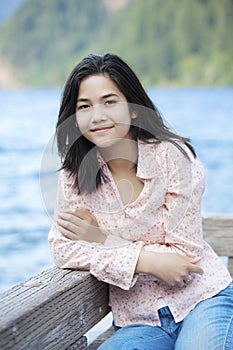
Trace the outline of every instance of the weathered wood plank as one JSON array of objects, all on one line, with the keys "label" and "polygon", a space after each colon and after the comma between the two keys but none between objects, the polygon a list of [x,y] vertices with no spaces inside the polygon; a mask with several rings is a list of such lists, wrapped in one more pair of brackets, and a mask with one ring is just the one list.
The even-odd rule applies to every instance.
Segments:
[{"label": "weathered wood plank", "polygon": [[87,338],[84,336],[82,337],[68,348],[67,350],[86,350],[87,348]]},{"label": "weathered wood plank", "polygon": [[111,327],[106,331],[99,336],[93,343],[89,345],[87,349],[90,350],[96,350],[98,347],[99,346],[107,339],[113,334],[114,330],[113,326]]},{"label": "weathered wood plank", "polygon": [[208,217],[203,219],[204,236],[206,240],[212,247],[218,255],[222,256],[226,256],[233,257],[233,216],[214,216],[212,217]]},{"label": "weathered wood plank", "polygon": [[46,271],[24,283],[6,292],[1,295],[0,316],[0,348],[6,350],[31,350],[68,349],[92,327],[104,317],[109,312],[108,301],[108,287],[103,283],[98,281],[88,272],[62,270],[55,267]]},{"label": "weathered wood plank", "polygon": [[[84,334],[105,316],[110,310],[108,306],[108,290],[107,285],[102,282],[97,281],[89,272],[79,271],[63,270],[53,267],[32,278],[26,282],[14,287],[1,295],[0,314],[0,350],[83,350],[87,348],[87,341]],[[218,217],[203,218],[203,221],[205,238],[219,255],[225,256],[229,256],[229,269],[233,277],[233,217]],[[112,329],[93,342],[88,349],[93,350],[108,336]]]}]

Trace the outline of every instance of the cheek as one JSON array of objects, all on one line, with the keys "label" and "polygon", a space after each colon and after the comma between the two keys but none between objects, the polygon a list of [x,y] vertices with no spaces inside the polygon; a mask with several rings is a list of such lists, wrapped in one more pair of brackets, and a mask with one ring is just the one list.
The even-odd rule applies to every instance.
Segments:
[{"label": "cheek", "polygon": [[121,127],[122,132],[126,134],[128,133],[131,127],[131,119],[129,115],[124,115],[126,116],[118,121],[118,122]]},{"label": "cheek", "polygon": [[130,125],[130,120],[129,122],[123,121],[125,122],[119,122],[118,126],[119,128],[123,134],[127,134],[129,132],[131,124]]},{"label": "cheek", "polygon": [[131,118],[129,110],[127,106],[123,105],[121,106],[115,112],[114,110],[113,118],[116,122],[120,124],[124,124],[125,126],[130,125],[131,125]]},{"label": "cheek", "polygon": [[87,130],[88,126],[88,122],[87,118],[83,118],[79,116],[78,118],[76,115],[76,120],[79,128],[82,134],[84,134]]}]

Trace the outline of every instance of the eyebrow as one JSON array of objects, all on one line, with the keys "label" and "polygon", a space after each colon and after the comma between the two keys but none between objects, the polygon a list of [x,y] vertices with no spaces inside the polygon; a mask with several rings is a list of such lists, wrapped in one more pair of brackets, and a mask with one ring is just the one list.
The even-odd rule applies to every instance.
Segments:
[{"label": "eyebrow", "polygon": [[107,94],[103,96],[102,95],[102,99],[106,99],[110,97],[120,97],[116,94],[114,93],[111,93]]},{"label": "eyebrow", "polygon": [[[113,93],[109,93],[109,94],[104,95],[100,98],[103,100],[111,97],[119,97],[117,94]],[[78,97],[77,102],[86,102],[91,101],[87,98],[79,98]]]}]

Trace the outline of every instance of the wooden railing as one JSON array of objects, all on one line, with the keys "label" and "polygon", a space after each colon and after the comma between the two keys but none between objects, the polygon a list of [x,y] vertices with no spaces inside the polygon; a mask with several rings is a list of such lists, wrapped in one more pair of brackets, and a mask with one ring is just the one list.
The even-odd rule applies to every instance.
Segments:
[{"label": "wooden railing", "polygon": [[[101,340],[98,340],[88,347],[85,334],[89,330],[106,315],[111,311],[108,305],[108,288],[106,284],[95,279],[89,272],[79,271],[63,270],[56,267],[52,267],[39,274],[1,294],[0,317],[0,350],[67,350],[96,349]],[[233,216],[229,217],[219,217],[208,217],[203,220],[205,238],[219,255],[228,257],[228,268],[233,277]]]}]

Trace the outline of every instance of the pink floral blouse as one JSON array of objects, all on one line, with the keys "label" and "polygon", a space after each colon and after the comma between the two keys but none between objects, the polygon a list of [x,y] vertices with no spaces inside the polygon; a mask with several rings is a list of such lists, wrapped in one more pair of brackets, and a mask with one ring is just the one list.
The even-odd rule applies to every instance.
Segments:
[{"label": "pink floral blouse", "polygon": [[[190,151],[186,149],[191,159],[187,159],[180,150],[169,142],[150,144],[138,141],[138,158],[137,175],[144,184],[143,190],[135,201],[126,205],[122,203],[117,187],[105,162],[99,157],[100,166],[110,181],[101,185],[95,193],[79,195],[73,186],[73,180],[65,171],[61,171],[58,184],[58,193],[53,225],[49,234],[49,241],[53,258],[57,266],[64,268],[83,270],[89,270],[96,278],[109,284],[110,298],[114,321],[117,326],[123,326],[134,323],[144,323],[152,325],[159,325],[158,310],[158,296],[161,296],[170,309],[176,321],[181,321],[197,303],[216,294],[227,286],[231,281],[230,275],[221,260],[203,239],[202,232],[201,200],[204,189],[204,175],[203,168],[199,161],[193,158]],[[204,275],[194,274],[192,282],[183,287],[171,287],[150,275],[134,273],[138,258],[142,248],[156,252],[172,252],[201,258],[199,265],[204,271]],[[87,208],[94,214],[102,231],[107,237],[104,244],[92,243],[81,241],[72,241],[64,237],[59,231],[56,224],[57,213],[70,208]]]}]

